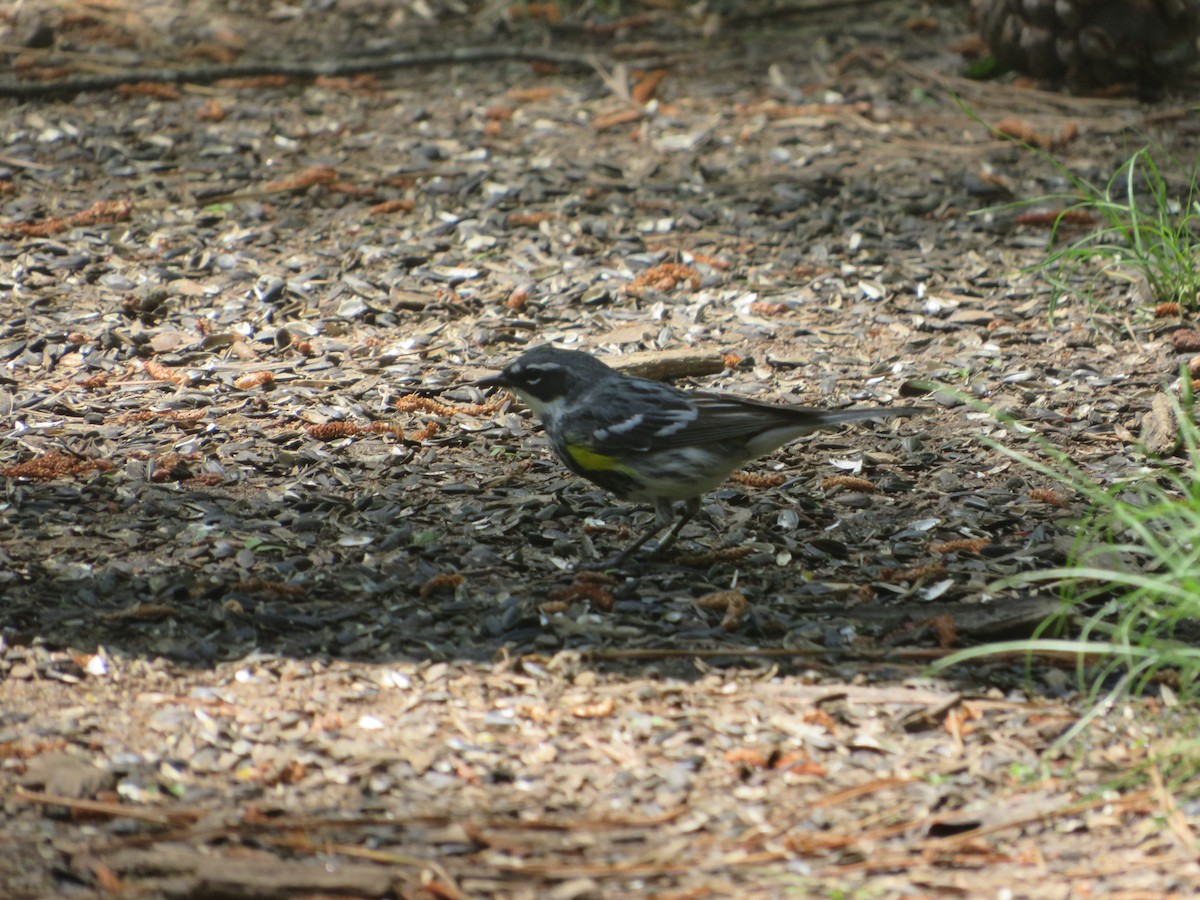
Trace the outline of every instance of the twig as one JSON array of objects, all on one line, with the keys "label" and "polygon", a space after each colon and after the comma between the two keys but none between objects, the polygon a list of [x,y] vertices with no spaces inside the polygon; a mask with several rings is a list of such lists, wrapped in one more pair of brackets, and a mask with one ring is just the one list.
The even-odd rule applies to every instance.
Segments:
[{"label": "twig", "polygon": [[[983,826],[946,837],[930,839],[917,844],[917,849],[927,854],[953,848],[973,841],[981,837],[1029,825],[1047,822],[1107,805],[1125,807],[1148,802],[1154,799],[1154,791],[1143,790],[1116,800],[1103,796],[1093,798],[1053,809]],[[911,823],[911,827],[920,827],[924,824],[924,820]]]},{"label": "twig", "polygon": [[[458,883],[446,868],[437,860],[350,845],[330,844],[306,848],[301,841],[293,840],[290,845],[280,842],[273,842],[280,846],[285,846],[300,852],[325,854],[330,853],[391,865],[409,866],[434,873],[441,883],[438,896],[448,900],[461,900],[466,897]],[[430,885],[424,885],[426,889],[422,893],[431,894]]]},{"label": "twig", "polygon": [[800,4],[781,7],[775,6],[767,10],[758,10],[732,16],[726,22],[731,26],[763,22],[773,22],[792,17],[811,17],[821,13],[842,11],[855,8],[874,5],[885,0],[821,0],[821,2]]},{"label": "twig", "polygon": [[203,811],[191,809],[154,811],[125,804],[74,798],[27,790],[18,786],[10,795],[11,799],[21,802],[63,807],[80,812],[117,818],[128,818],[166,826],[190,823],[198,820],[203,816]]},{"label": "twig", "polygon": [[283,60],[181,68],[130,70],[118,73],[90,75],[49,82],[30,82],[0,81],[0,95],[22,99],[69,96],[86,91],[108,90],[123,84],[142,82],[174,84],[184,83],[207,84],[230,78],[249,78],[276,75],[298,78],[337,77],[398,69],[510,61],[548,64],[579,71],[592,71],[595,64],[576,55],[539,50],[482,47],[478,48],[461,48],[425,53],[402,53],[368,58],[300,62]]},{"label": "twig", "polygon": [[25,168],[42,171],[48,171],[52,169],[52,166],[21,159],[5,154],[0,154],[0,164],[20,168]]},{"label": "twig", "polygon": [[[150,835],[142,834],[119,838],[91,850],[95,853],[108,852],[118,849],[156,844],[241,839],[251,836],[264,837],[273,832],[310,832],[378,828],[410,829],[420,826],[443,827],[453,824],[465,824],[482,831],[597,831],[658,827],[675,820],[688,811],[681,805],[656,816],[612,816],[582,821],[541,819],[529,820],[511,820],[504,818],[459,821],[456,817],[430,815],[406,817],[402,820],[384,817],[359,817],[346,819],[323,817],[283,817],[266,820],[247,820],[201,828],[184,828]],[[116,809],[111,815],[154,821],[171,818],[169,814],[145,812],[138,809],[118,804],[108,804]],[[186,822],[195,821],[201,816],[197,810],[187,810],[175,818]],[[45,802],[59,803],[59,798],[51,798]]]},{"label": "twig", "polygon": [[785,860],[789,855],[780,851],[765,851],[755,854],[744,854],[732,859],[725,858],[709,861],[670,863],[647,863],[633,862],[625,864],[536,864],[530,863],[512,864],[501,862],[493,863],[498,871],[524,880],[533,877],[561,879],[588,878],[648,878],[695,871],[709,871],[750,867]]},{"label": "twig", "polygon": [[[946,837],[930,839],[916,843],[912,853],[874,854],[868,859],[848,865],[832,864],[828,867],[830,872],[873,871],[885,869],[908,869],[921,864],[927,864],[933,854],[952,850],[964,844],[970,844],[981,837],[1012,829],[1050,821],[1110,804],[1119,807],[1131,806],[1151,800],[1154,792],[1147,790],[1126,796],[1116,801],[1106,797],[1098,797],[1045,811],[983,826]],[[825,833],[807,838],[808,846],[813,850],[836,849],[868,842],[875,842],[919,829],[926,830],[931,826],[955,819],[962,812],[955,810],[949,810],[864,833],[842,834]],[[793,840],[797,852],[804,852],[804,840]]]},{"label": "twig", "polygon": [[1197,845],[1197,838],[1187,819],[1167,787],[1160,767],[1155,763],[1148,768],[1155,798],[1175,840],[1180,849],[1195,856]]},{"label": "twig", "polygon": [[915,662],[929,662],[950,655],[952,651],[924,649],[865,650],[815,648],[680,648],[605,650],[586,651],[581,655],[586,662],[611,661],[631,661],[673,659],[705,659],[731,657],[758,658],[782,658],[819,659],[832,657],[840,659],[857,659],[871,661],[888,661],[907,660]]},{"label": "twig", "polygon": [[845,801],[892,788],[905,786],[920,781],[916,778],[891,776],[831,793],[819,798],[806,806],[809,810],[839,805]]},{"label": "twig", "polygon": [[1113,98],[1080,96],[1029,87],[1016,88],[1012,85],[998,82],[986,82],[939,72],[902,60],[892,54],[882,53],[881,64],[927,86],[932,84],[953,94],[964,96],[970,95],[984,99],[991,98],[1011,107],[1015,101],[1028,100],[1041,107],[1047,107],[1077,115],[1094,114],[1105,114],[1126,110],[1136,110],[1140,104],[1135,98]]}]

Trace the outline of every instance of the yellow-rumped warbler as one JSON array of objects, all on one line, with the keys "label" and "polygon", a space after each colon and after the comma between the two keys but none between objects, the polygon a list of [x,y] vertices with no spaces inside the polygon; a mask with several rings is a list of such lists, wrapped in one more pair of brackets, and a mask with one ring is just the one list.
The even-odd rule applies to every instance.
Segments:
[{"label": "yellow-rumped warbler", "polygon": [[675,502],[684,501],[684,512],[658,548],[665,550],[699,509],[702,495],[720,485],[734,470],[804,434],[848,422],[883,416],[909,416],[925,411],[920,407],[860,408],[832,411],[764,403],[729,395],[681,390],[661,382],[622,374],[586,353],[543,345],[523,354],[495,375],[479,380],[477,385],[507,387],[523,400],[541,421],[556,455],[573,471],[626,500],[654,503],[656,526],[633,542],[612,563],[619,565],[675,519]]}]

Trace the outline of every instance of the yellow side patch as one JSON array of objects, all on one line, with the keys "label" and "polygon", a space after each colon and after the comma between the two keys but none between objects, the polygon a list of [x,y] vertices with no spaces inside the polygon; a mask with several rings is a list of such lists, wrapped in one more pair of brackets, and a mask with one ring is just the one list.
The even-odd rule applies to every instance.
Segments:
[{"label": "yellow side patch", "polygon": [[621,464],[617,457],[601,454],[582,445],[568,444],[567,451],[574,462],[586,471],[627,471],[628,467]]}]

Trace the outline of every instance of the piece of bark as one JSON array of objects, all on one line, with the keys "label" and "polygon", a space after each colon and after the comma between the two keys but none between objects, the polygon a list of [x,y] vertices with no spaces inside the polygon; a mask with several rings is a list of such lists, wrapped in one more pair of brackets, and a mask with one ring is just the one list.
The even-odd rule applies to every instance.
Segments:
[{"label": "piece of bark", "polygon": [[721,373],[726,366],[723,356],[718,353],[687,348],[663,351],[642,351],[615,358],[606,358],[605,362],[625,374],[657,380],[671,380],[679,378],[711,375]]},{"label": "piece of bark", "polygon": [[1157,456],[1167,456],[1173,454],[1179,445],[1180,438],[1179,429],[1173,406],[1167,396],[1161,393],[1154,396],[1151,401],[1151,409],[1143,417],[1142,422],[1141,441],[1147,452]]}]

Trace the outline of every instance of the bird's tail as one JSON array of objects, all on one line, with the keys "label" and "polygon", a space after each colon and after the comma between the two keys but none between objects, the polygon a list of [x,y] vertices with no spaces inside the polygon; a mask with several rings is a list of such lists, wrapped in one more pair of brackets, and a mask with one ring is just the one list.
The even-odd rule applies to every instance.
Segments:
[{"label": "bird's tail", "polygon": [[866,407],[862,408],[852,408],[841,410],[825,410],[821,412],[822,425],[836,425],[876,418],[905,417],[920,415],[928,411],[928,407]]},{"label": "bird's tail", "polygon": [[928,410],[924,407],[866,407],[837,410],[815,409],[800,407],[774,407],[779,412],[788,413],[787,419],[776,427],[764,430],[753,436],[746,444],[746,458],[751,459],[759,457],[801,436],[819,431],[831,429],[843,424],[875,418],[910,416],[921,414]]}]

